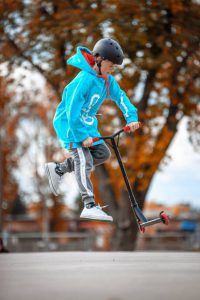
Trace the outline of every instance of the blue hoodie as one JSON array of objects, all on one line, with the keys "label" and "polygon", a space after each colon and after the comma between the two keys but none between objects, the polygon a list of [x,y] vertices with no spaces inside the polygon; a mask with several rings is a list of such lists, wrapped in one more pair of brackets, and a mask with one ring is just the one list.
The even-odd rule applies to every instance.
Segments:
[{"label": "blue hoodie", "polygon": [[[63,148],[71,149],[74,148],[82,147],[82,142],[89,137],[96,137],[100,136],[98,129],[98,122],[96,116],[95,116],[99,108],[105,99],[113,100],[121,110],[127,123],[138,121],[137,110],[131,103],[124,91],[121,90],[118,84],[112,75],[108,75],[107,80],[98,75],[94,69],[91,66],[83,54],[83,51],[89,55],[93,54],[90,50],[84,47],[77,47],[77,53],[68,59],[67,63],[82,70],[65,88],[62,96],[62,100],[58,106],[54,118],[53,123],[56,133]],[[93,145],[102,143],[104,141],[100,140]],[[109,96],[107,94],[109,88]]]}]

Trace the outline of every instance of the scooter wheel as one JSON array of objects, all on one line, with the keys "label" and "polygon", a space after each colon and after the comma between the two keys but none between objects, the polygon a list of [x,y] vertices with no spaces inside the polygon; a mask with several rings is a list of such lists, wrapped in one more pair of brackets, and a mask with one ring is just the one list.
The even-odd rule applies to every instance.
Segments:
[{"label": "scooter wheel", "polygon": [[145,233],[145,227],[141,226],[141,223],[143,222],[139,221],[138,220],[139,228],[139,229],[141,233]]},{"label": "scooter wheel", "polygon": [[167,214],[166,214],[162,211],[160,214],[161,219],[164,224],[167,225],[169,224],[169,218]]}]

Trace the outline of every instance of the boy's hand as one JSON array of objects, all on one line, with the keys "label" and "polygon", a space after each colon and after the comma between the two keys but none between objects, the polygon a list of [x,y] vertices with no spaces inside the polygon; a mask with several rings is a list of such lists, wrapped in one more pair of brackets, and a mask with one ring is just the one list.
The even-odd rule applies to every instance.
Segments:
[{"label": "boy's hand", "polygon": [[87,138],[87,139],[82,142],[83,147],[88,147],[92,146],[93,142],[93,139],[90,137]]},{"label": "boy's hand", "polygon": [[135,131],[141,126],[140,123],[141,122],[132,122],[126,125],[130,127],[130,132],[134,132]]}]

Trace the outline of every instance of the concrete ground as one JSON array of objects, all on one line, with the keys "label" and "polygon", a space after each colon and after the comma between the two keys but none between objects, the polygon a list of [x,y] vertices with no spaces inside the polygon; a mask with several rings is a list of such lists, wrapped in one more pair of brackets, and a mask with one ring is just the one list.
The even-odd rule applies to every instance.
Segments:
[{"label": "concrete ground", "polygon": [[184,300],[195,300],[200,299],[200,253],[178,252],[66,252],[52,252],[50,253],[38,253],[0,254],[0,300],[7,300],[91,300],[131,300],[135,299],[142,300],[163,300],[167,299]]}]

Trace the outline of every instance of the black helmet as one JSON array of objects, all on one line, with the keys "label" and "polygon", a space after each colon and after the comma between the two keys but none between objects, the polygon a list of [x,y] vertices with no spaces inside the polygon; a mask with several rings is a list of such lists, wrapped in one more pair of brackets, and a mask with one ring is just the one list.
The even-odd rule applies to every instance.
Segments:
[{"label": "black helmet", "polygon": [[96,43],[93,50],[93,54],[94,56],[99,55],[104,59],[106,59],[114,63],[114,64],[121,65],[123,61],[124,55],[120,45],[114,40],[109,38],[103,38]]}]

